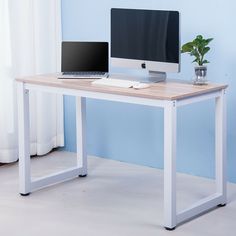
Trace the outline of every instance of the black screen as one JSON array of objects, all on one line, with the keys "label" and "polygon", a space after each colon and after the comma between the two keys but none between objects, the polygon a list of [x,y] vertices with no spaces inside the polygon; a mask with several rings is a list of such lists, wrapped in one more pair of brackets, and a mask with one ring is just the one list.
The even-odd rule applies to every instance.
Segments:
[{"label": "black screen", "polygon": [[108,43],[106,42],[62,42],[62,62],[61,71],[64,72],[72,72],[89,71],[108,72]]},{"label": "black screen", "polygon": [[111,57],[121,58],[143,60],[164,62],[179,63],[179,12],[175,11],[144,10],[128,9],[111,9]]}]

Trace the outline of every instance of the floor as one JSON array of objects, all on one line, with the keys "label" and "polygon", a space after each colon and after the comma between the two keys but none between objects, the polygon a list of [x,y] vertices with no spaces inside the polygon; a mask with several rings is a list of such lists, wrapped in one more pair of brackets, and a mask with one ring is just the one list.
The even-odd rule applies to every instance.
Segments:
[{"label": "floor", "polygon": [[[17,163],[0,166],[0,235],[13,236],[77,236],[81,235],[86,236],[160,236],[170,235],[179,236],[220,236],[224,235],[231,236],[236,236],[236,184],[228,184],[228,203],[226,207],[217,208],[176,228],[175,231],[166,231],[163,227],[163,171],[152,168],[140,166],[94,157],[89,157],[89,175],[85,178],[78,178],[34,192],[29,197],[23,197],[18,194],[18,176]],[[178,173],[178,210],[194,202],[214,192],[214,181]],[[35,177],[75,165],[75,154],[67,152],[53,152],[47,156],[32,158],[32,172]]]}]

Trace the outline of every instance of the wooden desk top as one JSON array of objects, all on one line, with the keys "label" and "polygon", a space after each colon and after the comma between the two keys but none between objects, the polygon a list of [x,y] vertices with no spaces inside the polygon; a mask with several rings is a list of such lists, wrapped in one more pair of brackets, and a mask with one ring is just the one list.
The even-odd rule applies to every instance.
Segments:
[{"label": "wooden desk top", "polygon": [[120,95],[137,97],[153,99],[168,100],[177,100],[198,95],[221,90],[227,88],[227,85],[220,84],[196,85],[192,85],[189,81],[172,80],[168,80],[164,82],[154,83],[150,84],[150,88],[140,89],[139,90],[132,88],[123,88],[106,86],[98,85],[92,85],[91,82],[95,79],[82,79],[78,80],[74,79],[57,79],[57,74],[52,74],[50,75],[42,75],[26,77],[21,78],[17,78],[16,81],[32,84],[40,85],[45,86],[65,88],[87,91],[98,92],[112,94],[116,94]]}]

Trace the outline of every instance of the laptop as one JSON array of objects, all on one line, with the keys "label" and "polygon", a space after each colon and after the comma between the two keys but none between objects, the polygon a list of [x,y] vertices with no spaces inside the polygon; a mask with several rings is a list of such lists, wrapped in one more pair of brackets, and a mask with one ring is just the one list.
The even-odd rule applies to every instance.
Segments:
[{"label": "laptop", "polygon": [[98,78],[104,78],[108,77],[108,64],[109,59],[108,50],[108,42],[73,42],[66,41],[62,42],[61,65],[61,73],[58,77],[58,79],[77,79]]}]

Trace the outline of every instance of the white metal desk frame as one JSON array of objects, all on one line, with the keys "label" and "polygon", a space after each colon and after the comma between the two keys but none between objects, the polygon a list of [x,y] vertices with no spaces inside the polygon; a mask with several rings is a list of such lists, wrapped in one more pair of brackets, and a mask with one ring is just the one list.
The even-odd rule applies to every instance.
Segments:
[{"label": "white metal desk frame", "polygon": [[[226,192],[226,118],[225,89],[219,89],[218,91],[179,100],[160,100],[118,95],[96,92],[92,92],[80,90],[54,87],[31,84],[29,83],[17,82],[19,133],[19,164],[20,194],[27,195],[36,190],[52,184],[64,181],[79,176],[87,176],[87,158],[85,130],[86,112],[86,98],[90,98],[129,103],[164,108],[164,227],[169,230],[174,229],[176,225],[212,208],[218,206],[225,206],[227,199]],[[216,191],[214,194],[199,201],[187,209],[177,213],[176,208],[176,131],[177,117],[176,113],[178,107],[210,99],[215,99],[215,169]],[[33,180],[31,178],[30,161],[29,117],[29,90],[33,90],[58,94],[71,95],[76,97],[76,119],[77,141],[77,166],[57,173]]]}]

